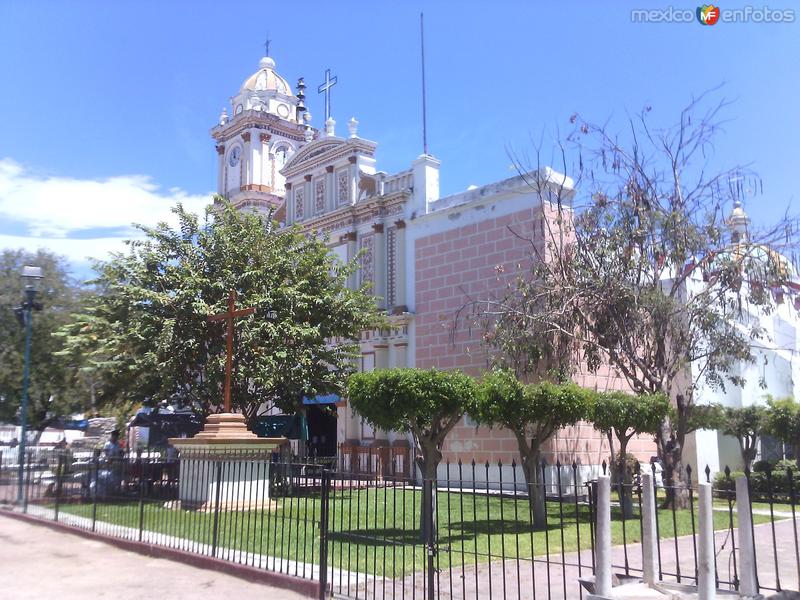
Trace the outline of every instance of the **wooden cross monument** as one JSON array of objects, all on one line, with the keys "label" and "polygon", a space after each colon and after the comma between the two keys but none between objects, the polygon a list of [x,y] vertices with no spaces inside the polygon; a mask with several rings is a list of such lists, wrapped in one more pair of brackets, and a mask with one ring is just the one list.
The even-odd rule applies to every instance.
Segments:
[{"label": "wooden cross monument", "polygon": [[256,309],[252,307],[236,310],[235,306],[237,294],[235,290],[230,290],[228,300],[228,310],[224,313],[208,316],[209,321],[226,321],[226,336],[227,340],[226,363],[224,398],[224,409],[226,413],[231,413],[231,389],[234,327],[234,319],[256,313]]},{"label": "wooden cross monument", "polygon": [[[231,392],[234,326],[235,319],[256,313],[256,308],[236,309],[237,292],[230,290],[228,298],[227,312],[207,317],[210,322],[225,321],[227,346],[224,397],[224,413],[213,413],[208,415],[203,430],[190,438],[170,438],[168,442],[180,450],[180,473],[179,477],[178,506],[206,511],[219,509],[239,511],[253,510],[267,506],[271,509],[277,505],[269,500],[269,473],[272,450],[286,442],[286,438],[261,438],[248,429],[244,413],[231,413]],[[212,455],[216,457],[217,475],[209,479],[204,475],[208,458]],[[243,478],[240,467],[244,451],[252,466],[249,474]]]}]

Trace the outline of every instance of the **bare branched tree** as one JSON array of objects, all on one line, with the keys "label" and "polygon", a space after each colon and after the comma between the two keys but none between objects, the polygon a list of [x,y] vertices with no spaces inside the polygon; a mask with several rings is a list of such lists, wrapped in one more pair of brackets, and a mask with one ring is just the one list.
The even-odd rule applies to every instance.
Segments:
[{"label": "bare branched tree", "polygon": [[798,220],[786,214],[774,227],[753,228],[741,208],[742,198],[761,191],[761,181],[744,165],[724,170],[712,169],[714,141],[722,129],[726,100],[710,103],[711,92],[692,100],[673,126],[657,129],[650,124],[650,107],[628,119],[626,132],[613,135],[608,124],[596,125],[575,115],[571,119],[574,130],[556,146],[565,177],[541,165],[541,146],[535,146],[534,160],[514,153],[514,161],[542,202],[540,227],[529,241],[530,260],[495,297],[469,298],[456,319],[468,318],[484,327],[484,339],[494,351],[496,362],[525,374],[557,368],[562,377],[581,363],[593,371],[608,363],[636,393],[666,393],[675,404],[675,418],[665,420],[656,440],[668,481],[680,491],[684,485],[683,450],[687,434],[705,425],[705,409],[694,402],[700,383],[716,388],[744,384],[733,364],[752,360],[752,344],[766,334],[759,317],[774,310],[775,291],[790,283],[796,271],[787,256],[793,256],[798,242]]}]

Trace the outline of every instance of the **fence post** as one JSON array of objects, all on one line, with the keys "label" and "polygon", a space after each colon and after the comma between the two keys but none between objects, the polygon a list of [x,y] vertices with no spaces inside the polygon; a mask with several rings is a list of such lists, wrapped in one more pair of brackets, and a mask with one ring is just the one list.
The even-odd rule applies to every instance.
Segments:
[{"label": "fence post", "polygon": [[[99,483],[99,451],[95,450],[92,463],[93,463],[94,473],[94,487],[92,491],[92,499],[93,503],[92,514],[92,526],[91,531],[94,532],[96,528],[97,504],[97,499]],[[91,479],[90,481],[90,489],[91,487]]]},{"label": "fence post", "polygon": [[751,508],[749,496],[748,481],[745,476],[736,477],[736,498],[738,522],[738,530],[740,557],[739,564],[739,572],[740,584],[739,591],[742,598],[747,599],[754,599],[759,597],[756,579],[756,570]]},{"label": "fence post", "polygon": [[611,515],[610,496],[611,492],[610,477],[606,475],[599,475],[597,483],[596,510],[596,554],[595,587],[593,594],[588,598],[610,598],[612,587],[611,546]]},{"label": "fence post", "polygon": [[712,496],[711,483],[701,482],[698,486],[699,552],[697,582],[699,600],[714,600],[716,596],[715,561],[715,553]]},{"label": "fence post", "polygon": [[54,521],[58,521],[59,517],[60,499],[61,493],[63,472],[65,468],[65,458],[63,452],[59,452],[58,457],[58,464],[56,473],[55,494]]},{"label": "fence post", "polygon": [[218,459],[217,463],[216,476],[216,484],[214,508],[212,543],[212,557],[216,557],[216,553],[218,540],[219,520],[219,515],[221,496],[222,464]]},{"label": "fence post", "polygon": [[25,481],[24,492],[23,509],[25,513],[27,513],[29,497],[30,489],[32,466],[32,461],[33,459],[32,452],[28,451],[27,454],[27,465]]},{"label": "fence post", "polygon": [[426,539],[427,567],[427,600],[434,600],[435,596],[435,577],[436,579],[435,565],[436,545],[435,518],[434,514],[437,509],[435,505],[435,493],[434,489],[435,481],[431,479],[426,479],[423,472],[423,487],[425,527]]},{"label": "fence post", "polygon": [[139,475],[139,509],[138,532],[138,541],[141,542],[143,538],[144,512],[144,497],[145,475],[144,466],[142,460],[142,450],[137,450],[137,459]]},{"label": "fence post", "polygon": [[656,545],[658,541],[656,530],[656,515],[655,492],[652,474],[642,471],[641,476],[642,506],[642,545],[643,567],[643,579],[645,583],[651,586],[656,583],[658,574]]},{"label": "fence post", "polygon": [[320,549],[319,594],[319,600],[325,600],[326,596],[327,580],[328,554],[328,538],[329,516],[330,486],[330,475],[327,470],[323,470],[321,482],[321,501],[320,524]]}]

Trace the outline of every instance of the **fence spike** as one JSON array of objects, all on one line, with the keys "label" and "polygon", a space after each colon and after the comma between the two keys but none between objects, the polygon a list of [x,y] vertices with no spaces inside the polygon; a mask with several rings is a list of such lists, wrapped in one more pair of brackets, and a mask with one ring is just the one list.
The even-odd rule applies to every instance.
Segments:
[{"label": "fence spike", "polygon": [[604,459],[602,463],[603,476],[607,474],[607,463],[605,459]]},{"label": "fence spike", "polygon": [[576,471],[578,466],[576,461],[574,459],[572,463],[572,469]]},{"label": "fence spike", "polygon": [[515,469],[517,465],[516,464],[516,460],[514,459],[512,459],[512,461],[511,465],[512,469]]},{"label": "fence spike", "polygon": [[460,457],[458,460],[458,465],[460,469],[462,466],[462,461]]},{"label": "fence spike", "polygon": [[497,464],[499,469],[502,469],[502,464],[501,459],[500,461],[499,459]]},{"label": "fence spike", "polygon": [[690,464],[687,464],[686,468],[687,478],[689,485],[691,485],[692,479],[692,468]]},{"label": "fence spike", "polygon": [[474,458],[473,458],[471,462],[472,467],[474,468],[476,466],[476,462]]},{"label": "fence spike", "polygon": [[556,464],[557,468],[560,470],[562,465],[561,464],[560,459],[557,459]]}]

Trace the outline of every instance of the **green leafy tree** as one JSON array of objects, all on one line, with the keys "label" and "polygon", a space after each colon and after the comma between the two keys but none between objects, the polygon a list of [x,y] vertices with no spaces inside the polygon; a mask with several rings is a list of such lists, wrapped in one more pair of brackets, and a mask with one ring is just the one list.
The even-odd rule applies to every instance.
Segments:
[{"label": "green leafy tree", "polygon": [[[670,400],[662,394],[653,394],[635,395],[617,391],[610,391],[598,394],[591,410],[591,420],[596,428],[607,436],[611,452],[611,462],[612,474],[621,485],[622,506],[623,516],[629,518],[632,514],[632,490],[629,486],[632,482],[632,474],[629,469],[627,448],[630,441],[635,435],[650,434],[655,435],[659,430],[663,421],[671,412]],[[616,438],[618,451],[615,451],[614,437]]]},{"label": "green leafy tree", "polygon": [[[442,459],[442,447],[447,435],[459,421],[474,405],[476,393],[476,382],[469,376],[457,371],[447,371],[404,368],[379,370],[355,374],[350,377],[347,389],[347,397],[353,409],[370,424],[380,429],[411,433],[415,444],[416,463],[422,475],[424,484],[434,490],[437,478],[437,468]],[[422,538],[427,539],[429,519],[435,518],[435,492],[431,492],[431,503],[427,504],[423,501],[421,514]]]},{"label": "green leafy tree", "polygon": [[178,206],[173,210],[178,222],[176,229],[163,222],[155,227],[139,227],[145,237],[128,242],[129,250],[97,265],[99,296],[61,332],[69,352],[86,356],[87,371],[101,384],[103,401],[118,403],[167,400],[192,406],[201,413],[222,410],[225,363],[225,323],[209,322],[208,316],[226,311],[229,289],[238,292],[237,307],[256,307],[256,315],[236,321],[232,403],[251,423],[263,408],[275,407],[289,414],[302,409],[302,396],[342,392],[348,375],[353,371],[360,333],[381,323],[373,300],[364,289],[350,290],[346,284],[357,263],[339,264],[323,241],[294,228],[280,229],[268,218],[235,210],[220,197],[214,207],[207,208],[204,220]]},{"label": "green leafy tree", "polygon": [[742,461],[745,468],[751,468],[757,452],[757,443],[766,424],[767,411],[765,407],[757,405],[742,407],[725,407],[720,409],[719,422],[719,429],[725,434],[736,438],[739,445]]},{"label": "green leafy tree", "polygon": [[775,399],[768,398],[768,411],[766,417],[766,429],[771,435],[780,440],[791,448],[795,460],[800,466],[800,404],[792,398]]},{"label": "green leafy tree", "polygon": [[87,408],[87,390],[80,382],[71,379],[69,364],[57,355],[64,345],[51,334],[70,320],[70,313],[87,301],[88,293],[71,278],[65,259],[45,250],[32,253],[21,250],[5,249],[0,252],[0,420],[9,421],[16,420],[21,402],[24,355],[24,330],[15,316],[15,309],[24,300],[20,274],[24,265],[41,266],[43,273],[42,287],[35,300],[43,306],[43,311],[34,311],[32,325],[28,423],[31,430],[40,430],[59,417]]},{"label": "green leafy tree", "polygon": [[521,384],[512,371],[496,369],[486,375],[480,383],[475,406],[470,413],[476,421],[488,425],[501,426],[510,430],[516,438],[522,461],[523,470],[528,487],[534,526],[546,527],[546,513],[543,474],[540,467],[542,448],[557,430],[585,419],[589,416],[594,393],[571,383],[553,383],[548,381],[527,385]]}]

